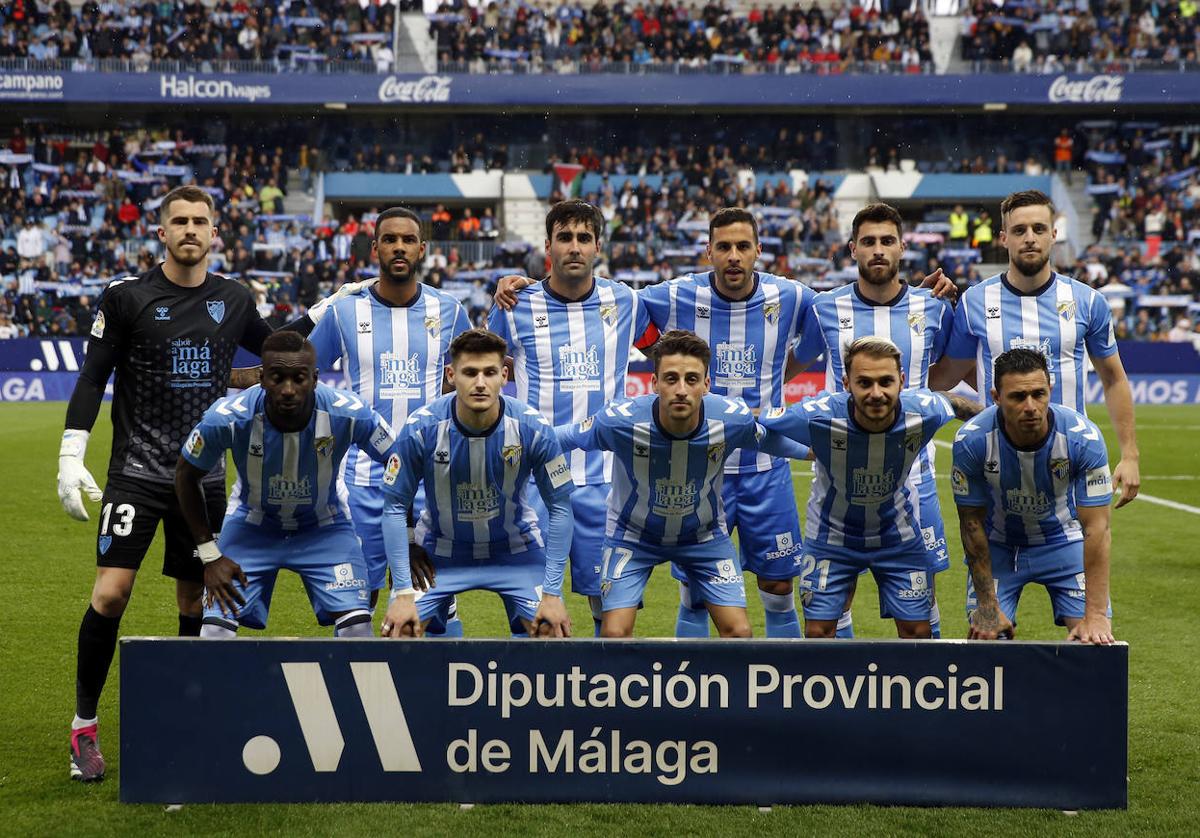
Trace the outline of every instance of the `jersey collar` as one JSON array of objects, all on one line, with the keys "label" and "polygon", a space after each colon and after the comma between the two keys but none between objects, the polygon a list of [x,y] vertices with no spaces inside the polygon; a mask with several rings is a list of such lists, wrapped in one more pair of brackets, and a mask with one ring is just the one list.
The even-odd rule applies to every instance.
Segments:
[{"label": "jersey collar", "polygon": [[1000,274],[1001,282],[1006,289],[1015,295],[1022,297],[1034,297],[1039,296],[1055,284],[1059,276],[1056,272],[1052,271],[1048,280],[1041,286],[1031,291],[1022,291],[1011,284],[1007,277],[1007,270]]},{"label": "jersey collar", "polygon": [[424,284],[418,281],[416,284],[416,293],[406,304],[395,304],[381,297],[378,293],[375,284],[369,287],[369,291],[374,300],[387,307],[392,308],[409,308],[413,306],[422,299]]},{"label": "jersey collar", "polygon": [[575,300],[569,299],[555,292],[550,286],[549,277],[543,280],[541,284],[544,292],[552,298],[564,304],[578,303],[586,301],[596,293],[596,281],[593,275],[591,286],[587,294]]},{"label": "jersey collar", "polygon": [[660,398],[656,396],[652,408],[652,414],[653,420],[656,426],[666,439],[671,440],[686,440],[691,439],[697,436],[705,426],[705,406],[702,398],[699,414],[699,420],[695,429],[686,436],[682,437],[675,436],[666,429],[661,423],[659,407],[660,407]]},{"label": "jersey collar", "polygon": [[752,272],[753,283],[751,293],[746,297],[740,300],[736,300],[725,295],[720,291],[715,281],[715,271],[711,271],[707,273],[709,285],[712,291],[716,296],[728,303],[747,303],[758,293],[760,282],[760,274],[757,270]]},{"label": "jersey collar", "polygon": [[902,281],[900,291],[890,300],[880,303],[871,300],[865,297],[861,292],[856,281],[853,285],[853,292],[860,301],[866,305],[873,306],[877,306],[890,307],[894,306],[904,299],[908,292],[909,287],[906,283]]}]

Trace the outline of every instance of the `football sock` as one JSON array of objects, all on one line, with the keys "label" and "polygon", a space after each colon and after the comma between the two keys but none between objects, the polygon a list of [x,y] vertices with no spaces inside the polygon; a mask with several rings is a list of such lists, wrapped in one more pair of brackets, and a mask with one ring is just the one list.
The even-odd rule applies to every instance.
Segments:
[{"label": "football sock", "polygon": [[370,613],[365,608],[346,613],[335,621],[334,637],[345,638],[349,637],[364,638],[369,638],[373,636]]},{"label": "football sock", "polygon": [[99,613],[89,604],[80,624],[78,639],[76,692],[77,696],[76,715],[86,720],[96,717],[98,702],[105,683],[116,647],[120,622],[120,618],[110,618]]},{"label": "football sock", "polygon": [[600,596],[588,596],[588,602],[592,614],[594,625],[594,637],[601,637],[601,630],[603,610],[602,600]]},{"label": "football sock", "polygon": [[782,594],[774,594],[760,589],[759,594],[764,607],[766,633],[767,637],[794,638],[801,638],[801,631],[799,617],[795,607],[794,593]]},{"label": "football sock", "polygon": [[178,635],[182,637],[199,637],[203,620],[202,616],[194,616],[186,615],[181,613],[178,618],[179,622]]},{"label": "football sock", "polygon": [[683,638],[706,638],[710,636],[710,630],[709,615],[704,604],[700,602],[699,607],[693,607],[689,587],[684,583],[680,581],[680,603],[676,626],[676,637]]},{"label": "football sock", "polygon": [[940,639],[940,611],[936,601],[935,601],[930,612],[930,622],[933,639]]},{"label": "football sock", "polygon": [[236,638],[236,623],[231,627],[223,623],[205,622],[201,628],[200,637],[208,639],[231,639]]},{"label": "football sock", "polygon": [[464,636],[464,629],[463,622],[456,615],[446,622],[444,631],[439,636],[447,638],[460,638]]},{"label": "football sock", "polygon": [[73,719],[71,726],[72,731],[79,730],[94,725],[98,724],[98,718],[84,719],[77,715]]},{"label": "football sock", "polygon": [[835,636],[838,638],[854,638],[852,614],[851,610],[845,610],[837,622],[837,627]]}]

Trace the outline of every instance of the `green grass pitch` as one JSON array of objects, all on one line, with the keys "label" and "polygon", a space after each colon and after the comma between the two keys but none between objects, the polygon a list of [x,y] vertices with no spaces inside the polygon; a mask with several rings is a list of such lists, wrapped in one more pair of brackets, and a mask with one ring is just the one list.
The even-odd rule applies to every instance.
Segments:
[{"label": "green grass pitch", "polygon": [[[115,664],[101,707],[102,741],[111,773],[104,783],[85,787],[68,780],[67,730],[73,712],[75,639],[93,580],[96,505],[88,525],[69,520],[60,510],[54,490],[56,454],[64,412],[62,404],[0,405],[0,512],[4,545],[0,553],[0,805],[0,835],[286,834],[290,836],[389,833],[453,835],[598,835],[621,829],[641,835],[941,835],[945,834],[1200,835],[1200,514],[1140,500],[1114,514],[1112,590],[1117,638],[1130,642],[1130,806],[1127,812],[1082,812],[1072,817],[1056,811],[809,806],[777,808],[767,814],[750,807],[591,805],[496,805],[461,812],[456,804],[189,806],[172,813],[157,805],[129,806],[118,803],[118,684]],[[1200,406],[1138,408],[1143,490],[1159,498],[1200,507]],[[121,627],[123,635],[173,634],[177,626],[173,587],[150,558]],[[937,580],[945,637],[965,637],[964,574],[943,449],[940,453],[942,499],[955,565]],[[317,634],[299,579],[284,573],[277,588],[268,635]],[[671,636],[678,594],[664,568],[652,580],[637,631],[644,636]],[[468,636],[503,635],[502,607],[491,595],[471,594],[460,599]],[[1032,588],[1020,607],[1021,638],[1059,640],[1064,633],[1051,624],[1047,597]],[[856,629],[860,637],[893,637],[894,629],[877,618],[876,590],[868,575],[860,585],[855,610]],[[87,462],[102,484],[109,442],[106,411],[92,440]],[[578,631],[591,629],[585,604],[571,597],[571,613]],[[1115,463],[1115,438],[1102,408],[1092,411],[1107,436]],[[794,467],[801,504],[808,494],[807,467]],[[762,606],[751,596],[751,614],[756,634],[762,635]],[[204,730],[196,730],[196,759],[203,759]],[[1053,700],[1085,703],[1087,695],[1061,695]],[[978,754],[979,772],[988,772],[988,754]],[[797,766],[817,771],[797,753]],[[1088,736],[1082,728],[1063,735]]]}]

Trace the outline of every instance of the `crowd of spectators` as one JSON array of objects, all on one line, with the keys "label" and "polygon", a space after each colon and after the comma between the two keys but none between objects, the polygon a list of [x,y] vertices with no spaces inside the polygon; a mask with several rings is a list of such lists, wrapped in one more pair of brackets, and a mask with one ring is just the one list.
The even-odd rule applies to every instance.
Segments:
[{"label": "crowd of spectators", "polygon": [[[394,6],[356,0],[218,0],[214,5],[192,0],[92,0],[74,4],[64,0],[7,0],[0,4],[0,57],[54,60],[123,59],[146,68],[156,61],[179,61],[195,63],[226,61],[266,61],[293,68],[328,61],[362,63],[366,69],[390,72],[394,62],[392,39]],[[405,0],[402,10],[419,9],[419,3]]]},{"label": "crowd of spectators", "polygon": [[912,73],[932,68],[928,24],[918,9],[880,12],[880,4],[794,4],[789,7],[751,5],[744,13],[719,0],[700,3],[598,1],[591,6],[559,0],[544,4],[499,0],[473,8],[457,1],[444,3],[430,19],[440,61],[445,68],[464,66],[471,72],[503,70],[566,73],[664,65],[703,68],[720,67],[737,71],[840,72],[900,67]]},{"label": "crowd of spectators", "polygon": [[978,69],[1000,65],[1017,72],[1054,73],[1080,71],[1122,72],[1136,66],[1187,65],[1198,70],[1197,55],[1200,44],[1200,17],[1197,0],[1076,0],[1064,3],[1057,0],[1016,0],[1000,4],[987,0],[976,0],[962,16],[962,57]]}]

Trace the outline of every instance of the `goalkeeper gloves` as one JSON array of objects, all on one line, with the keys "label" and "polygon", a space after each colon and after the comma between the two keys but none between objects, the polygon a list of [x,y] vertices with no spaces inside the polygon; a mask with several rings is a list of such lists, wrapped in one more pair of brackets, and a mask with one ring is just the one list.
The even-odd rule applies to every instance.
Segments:
[{"label": "goalkeeper gloves", "polygon": [[60,449],[57,488],[59,499],[65,511],[71,518],[81,521],[89,521],[89,516],[81,495],[86,494],[90,500],[97,502],[101,500],[103,495],[95,480],[84,464],[84,456],[90,432],[82,430],[68,429],[64,431]]},{"label": "goalkeeper gloves", "polygon": [[346,296],[353,294],[378,282],[377,276],[369,279],[355,282],[347,282],[340,286],[333,294],[314,303],[308,310],[307,315],[316,325],[335,302]]}]

